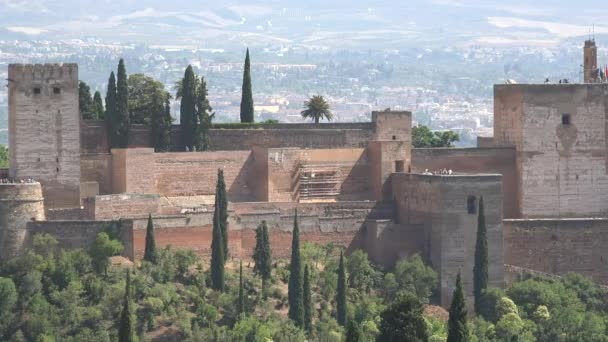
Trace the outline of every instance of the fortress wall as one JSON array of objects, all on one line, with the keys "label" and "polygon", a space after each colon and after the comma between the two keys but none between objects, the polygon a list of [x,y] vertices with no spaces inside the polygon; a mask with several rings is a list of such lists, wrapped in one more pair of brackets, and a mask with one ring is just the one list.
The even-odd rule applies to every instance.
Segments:
[{"label": "fortress wall", "polygon": [[[93,245],[98,234],[110,228],[110,222],[106,221],[45,221],[41,222],[29,222],[27,225],[27,233],[24,245],[28,248],[32,248],[33,237],[37,234],[49,234],[56,238],[58,242],[58,248],[71,249],[75,249],[79,248],[88,249]],[[119,237],[124,247],[122,255],[128,258],[133,258],[133,234],[132,221],[121,221],[119,233]]]},{"label": "fortress wall", "polygon": [[112,155],[109,153],[94,153],[92,154],[82,154],[80,163],[81,167],[81,176],[82,182],[97,182],[99,187],[99,194],[107,194],[112,193]]},{"label": "fortress wall", "polygon": [[504,220],[505,264],[511,265],[542,272],[560,275],[570,272],[576,272],[591,277],[596,281],[604,284],[608,284],[608,225],[608,219],[604,218],[590,219],[580,218],[582,219],[540,219]]},{"label": "fortress wall", "polygon": [[[220,151],[235,150],[249,150],[255,147],[277,148],[282,147],[323,148],[358,147],[365,147],[368,140],[373,137],[375,124],[371,122],[365,123],[333,123],[309,124],[305,123],[299,124],[279,124],[257,125],[253,128],[213,128],[209,131],[212,150]],[[106,128],[104,121],[87,121],[81,123],[82,149],[83,153],[103,153],[108,151]],[[142,125],[131,125],[129,147],[152,147],[152,139],[150,127]],[[177,147],[180,137],[180,125],[174,125],[172,129],[172,143]],[[221,123],[217,127],[222,127]]]},{"label": "fortress wall", "polygon": [[85,209],[87,213],[87,217],[92,220],[114,220],[124,218],[129,218],[146,217],[150,214],[154,215],[160,213],[160,198],[158,194],[115,194],[113,195],[103,195],[89,198],[85,200]]},{"label": "fortress wall", "polygon": [[431,171],[443,169],[450,169],[458,173],[492,173],[501,174],[503,183],[502,188],[504,198],[503,203],[504,216],[507,218],[516,218],[520,217],[518,201],[518,179],[515,162],[516,158],[516,150],[512,147],[497,147],[495,148],[418,148],[412,149],[412,171],[417,172],[422,172],[426,169]]},{"label": "fortress wall", "polygon": [[[277,257],[286,257],[290,256],[291,239],[294,217],[294,211],[297,206],[302,241],[312,241],[322,243],[337,243],[351,248],[364,248],[362,229],[367,219],[385,219],[392,215],[392,203],[360,202],[341,202],[320,204],[272,203],[254,203],[231,203],[229,210],[229,240],[230,252],[233,257],[250,257],[255,245],[255,229],[263,220],[267,221],[270,232],[273,255]],[[212,223],[212,211],[193,214],[185,216],[163,216],[154,218],[156,243],[160,246],[171,245],[175,248],[191,248],[201,255],[208,256],[210,252]],[[134,239],[136,256],[141,257],[144,253],[146,218],[134,219]]]},{"label": "fortress wall", "polygon": [[339,189],[340,194],[336,199],[344,201],[370,199],[369,191],[368,162],[366,150],[362,148],[352,149],[308,149],[286,148],[268,149],[268,200],[272,202],[294,201],[297,191],[296,187],[299,169],[300,165],[313,165],[320,169],[326,166],[338,168],[340,172]]},{"label": "fortress wall", "polygon": [[[391,181],[396,201],[398,222],[405,230],[410,230],[409,236],[420,239],[418,245],[439,275],[441,303],[445,307],[449,306],[458,272],[462,270],[462,279],[468,301],[473,302],[473,271],[479,201],[481,195],[484,199],[485,214],[489,251],[489,285],[496,287],[503,287],[503,263],[502,188],[500,175],[462,175],[440,176],[400,173],[393,173]],[[469,197],[473,198],[473,211],[469,210]]]}]

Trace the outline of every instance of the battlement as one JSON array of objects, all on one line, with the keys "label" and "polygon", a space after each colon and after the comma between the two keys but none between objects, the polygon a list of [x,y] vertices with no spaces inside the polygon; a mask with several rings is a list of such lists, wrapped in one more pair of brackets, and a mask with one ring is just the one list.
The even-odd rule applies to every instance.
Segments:
[{"label": "battlement", "polygon": [[8,69],[9,77],[9,81],[28,81],[26,80],[44,82],[60,80],[73,80],[78,81],[78,65],[75,63],[55,63],[53,64],[9,64]]}]

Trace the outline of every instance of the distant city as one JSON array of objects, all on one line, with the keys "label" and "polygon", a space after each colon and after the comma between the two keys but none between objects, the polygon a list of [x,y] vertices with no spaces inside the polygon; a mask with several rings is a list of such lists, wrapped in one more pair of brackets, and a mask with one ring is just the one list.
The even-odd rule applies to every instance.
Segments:
[{"label": "distant city", "polygon": [[[548,78],[552,83],[564,78],[579,83],[581,70],[571,66],[580,64],[581,46],[580,39],[570,39],[554,46],[527,46],[522,47],[479,45],[437,48],[374,49],[364,50],[316,49],[278,44],[251,48],[253,85],[256,121],[272,119],[282,122],[299,122],[303,120],[300,115],[302,104],[310,95],[321,94],[327,98],[334,112],[336,122],[369,121],[372,109],[409,110],[413,112],[414,124],[426,124],[434,130],[453,130],[460,134],[459,146],[473,146],[477,135],[491,135],[493,122],[492,85],[508,81],[542,83]],[[188,63],[207,79],[211,104],[216,114],[216,122],[238,122],[244,54],[244,48],[213,48],[197,49],[172,46],[148,46],[140,44],[110,43],[98,38],[54,41],[42,40],[0,40],[0,77],[6,80],[7,64],[18,62],[26,63],[75,62],[79,64],[80,78],[91,86],[91,90],[100,90],[104,95],[108,77],[120,57],[125,58],[128,74],[143,73],[159,79],[173,95],[175,81],[181,78]],[[0,143],[7,144],[7,90],[5,86],[0,91]],[[608,44],[599,43],[599,62],[608,62]],[[179,103],[173,99],[172,116],[179,118]]]}]

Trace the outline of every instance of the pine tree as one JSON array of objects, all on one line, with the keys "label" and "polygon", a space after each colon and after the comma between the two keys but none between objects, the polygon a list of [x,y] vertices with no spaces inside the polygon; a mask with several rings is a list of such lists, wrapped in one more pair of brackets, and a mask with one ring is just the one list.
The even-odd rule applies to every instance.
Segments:
[{"label": "pine tree", "polygon": [[96,119],[100,120],[104,119],[104,106],[102,101],[101,94],[98,90],[94,93],[93,102]]},{"label": "pine tree", "polygon": [[125,292],[123,303],[123,307],[121,313],[119,326],[118,333],[118,342],[130,342],[134,340],[134,330],[133,313],[131,299],[131,290],[130,271],[131,270],[127,269]]},{"label": "pine tree", "polygon": [[312,331],[312,319],[313,309],[311,292],[309,268],[306,264],[304,271],[303,297],[304,311],[304,328],[309,335]]},{"label": "pine tree", "polygon": [[247,49],[244,67],[243,79],[241,104],[240,111],[240,119],[242,123],[250,123],[254,122],[254,104],[253,100],[251,79],[250,70],[250,61],[249,50]]},{"label": "pine tree", "polygon": [[164,99],[158,94],[152,94],[153,107],[153,111],[151,119],[151,126],[153,141],[153,145],[156,152],[166,152],[171,150],[171,134],[172,122],[173,120],[170,113],[170,101],[169,97]]},{"label": "pine tree", "polygon": [[343,258],[343,254],[341,251],[340,257],[338,273],[338,280],[336,296],[336,319],[339,324],[345,327],[346,325],[346,314],[347,310],[346,305],[347,305],[346,292],[346,278],[344,262]]},{"label": "pine tree", "polygon": [[195,138],[195,144],[197,151],[206,151],[210,148],[209,129],[210,129],[212,120],[216,114],[212,113],[212,108],[209,103],[207,85],[205,79],[201,75],[197,88],[196,106],[197,118],[197,122]]},{"label": "pine tree", "polygon": [[480,197],[479,201],[477,234],[475,252],[473,273],[474,277],[474,308],[476,313],[479,315],[483,299],[482,298],[484,292],[488,286],[488,247],[487,234],[484,209],[483,197]]},{"label": "pine tree", "polygon": [[218,210],[219,212],[219,207],[216,205],[215,209],[211,248],[212,252],[211,257],[211,275],[212,289],[222,292],[224,291],[224,266],[225,264],[224,259],[223,244],[220,224]]},{"label": "pine tree", "polygon": [[256,228],[256,245],[254,250],[253,257],[255,264],[254,269],[254,273],[258,274],[262,279],[262,290],[265,294],[266,285],[271,276],[272,268],[272,261],[268,229],[266,221],[264,221]]},{"label": "pine tree", "polygon": [[178,97],[181,97],[180,110],[181,142],[181,150],[193,150],[194,144],[194,137],[196,130],[196,97],[197,79],[192,68],[189,64],[185,71],[181,84],[181,90]]},{"label": "pine tree", "polygon": [[238,305],[238,313],[241,318],[245,313],[245,305],[244,294],[243,275],[242,260],[240,261],[239,280],[239,284]]},{"label": "pine tree", "polygon": [[155,239],[153,222],[151,214],[149,214],[149,217],[146,232],[145,247],[144,260],[153,263],[157,263],[157,255]]},{"label": "pine tree", "polygon": [[115,133],[116,131],[116,104],[117,98],[116,81],[115,77],[114,72],[111,72],[108,82],[108,84],[105,101],[106,105],[105,120],[106,120],[107,132],[108,143],[111,148],[116,147],[117,138]]},{"label": "pine tree", "polygon": [[115,133],[117,141],[115,147],[124,148],[128,147],[128,139],[130,124],[130,116],[128,104],[128,91],[127,74],[123,58],[119,60],[117,75],[116,110]]},{"label": "pine tree", "polygon": [[293,228],[292,247],[292,253],[290,263],[290,272],[288,288],[289,314],[288,314],[289,318],[293,321],[295,325],[301,328],[304,326],[303,292],[302,271],[301,264],[298,217],[296,208]]},{"label": "pine tree", "polygon": [[469,335],[467,323],[467,312],[461,281],[461,276],[459,271],[456,281],[456,287],[453,294],[453,297],[449,312],[448,329],[448,335],[447,342],[465,342],[469,340]]}]

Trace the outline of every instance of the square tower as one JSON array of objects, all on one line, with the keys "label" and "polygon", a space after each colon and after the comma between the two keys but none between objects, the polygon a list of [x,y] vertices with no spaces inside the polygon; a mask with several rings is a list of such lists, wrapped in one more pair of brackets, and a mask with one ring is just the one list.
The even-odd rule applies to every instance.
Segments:
[{"label": "square tower", "polygon": [[78,83],[78,66],[74,64],[54,64],[34,65],[12,64],[8,66],[9,106],[9,132],[10,176],[19,179],[31,177],[41,182],[46,206],[52,208],[80,206],[80,125]]}]

